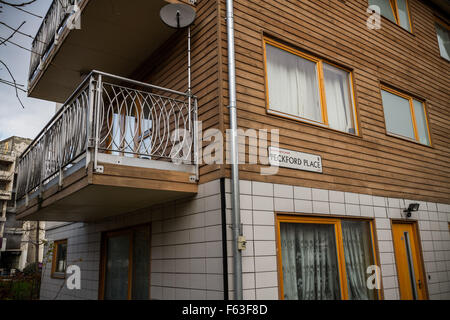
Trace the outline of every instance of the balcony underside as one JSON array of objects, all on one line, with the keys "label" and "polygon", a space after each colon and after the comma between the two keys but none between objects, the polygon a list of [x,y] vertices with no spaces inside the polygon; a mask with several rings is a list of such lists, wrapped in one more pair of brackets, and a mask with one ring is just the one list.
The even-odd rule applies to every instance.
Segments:
[{"label": "balcony underside", "polygon": [[[41,197],[38,196],[39,190],[29,195],[28,206],[24,199],[17,202],[17,219],[33,221],[37,220],[46,221],[93,221],[145,208],[156,204],[178,199],[186,198],[197,193],[197,183],[191,181],[193,166],[176,166],[170,163],[166,163],[159,169],[153,168],[132,166],[110,163],[99,163],[104,169],[103,173],[94,173],[91,165],[85,168],[85,162],[81,161],[66,173],[61,185],[58,177],[46,184]],[[131,161],[144,163],[148,160],[109,156],[104,156],[110,160],[116,158],[119,163]],[[173,166],[173,170],[167,170],[169,166]]]},{"label": "balcony underside", "polygon": [[66,27],[61,31],[58,42],[51,46],[41,67],[29,82],[29,96],[36,98],[64,103],[88,71],[95,69],[123,76],[128,76],[134,71],[159,47],[177,31],[168,27],[161,22],[159,15],[160,8],[168,2],[161,0],[133,0],[132,2],[115,0],[86,0],[80,1],[81,15],[81,29],[70,30]]}]

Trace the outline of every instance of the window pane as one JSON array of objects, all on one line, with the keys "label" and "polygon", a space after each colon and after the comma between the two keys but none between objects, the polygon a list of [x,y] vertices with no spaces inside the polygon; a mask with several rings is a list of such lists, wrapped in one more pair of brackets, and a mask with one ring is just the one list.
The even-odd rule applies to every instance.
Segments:
[{"label": "window pane", "polygon": [[385,114],[386,128],[388,132],[404,136],[412,139],[416,139],[415,138],[410,107],[409,100],[403,98],[386,91],[382,90],[382,95],[384,111]]},{"label": "window pane", "polygon": [[437,33],[439,47],[441,56],[447,59],[448,60],[450,60],[450,38],[449,31],[444,27],[439,24],[435,24]]},{"label": "window pane", "polygon": [[128,298],[128,275],[129,253],[130,239],[129,235],[123,235],[119,236],[108,238],[107,243],[106,275],[105,276],[105,288],[104,299],[115,300],[120,299],[124,300]]},{"label": "window pane", "polygon": [[61,243],[57,245],[57,256],[56,261],[55,272],[58,272],[65,273],[66,267],[67,246],[67,244],[65,243]]},{"label": "window pane", "polygon": [[269,103],[270,109],[297,116],[318,122],[322,122],[317,73],[316,63],[299,57],[295,55],[270,45],[266,45],[268,86],[269,96]]},{"label": "window pane", "polygon": [[389,0],[369,0],[369,5],[375,5],[379,7],[380,7],[380,14],[383,16],[396,23],[396,19],[395,19],[392,7]]},{"label": "window pane", "polygon": [[125,123],[124,124],[124,138],[123,136],[124,142],[123,149],[127,152],[131,152],[129,153],[125,153],[124,156],[131,157],[135,156],[132,153],[136,151],[135,143],[139,134],[138,129],[136,125],[136,117],[127,115],[124,119]]},{"label": "window pane", "polygon": [[407,4],[406,0],[397,0],[398,11],[399,19],[399,24],[405,29],[409,31],[411,31],[411,27],[410,24],[408,11]]},{"label": "window pane", "polygon": [[329,126],[334,129],[350,133],[355,133],[353,113],[352,112],[352,99],[350,95],[350,86],[349,73],[341,69],[335,67],[325,63],[323,65],[326,97],[328,117]]},{"label": "window pane", "polygon": [[340,299],[340,293],[339,274],[334,225],[316,224],[280,223],[280,229],[283,278],[284,298],[290,300],[327,300]]},{"label": "window pane", "polygon": [[370,265],[374,265],[373,252],[370,235],[371,233],[369,222],[363,221],[350,221],[342,220],[342,232],[344,248],[344,252],[347,276],[348,288],[348,295],[350,300],[364,300],[375,299],[376,295],[375,289],[369,290],[366,283],[367,279],[367,269]]},{"label": "window pane", "polygon": [[[108,124],[109,128],[112,128],[112,133],[111,142],[109,146],[106,147],[109,148],[113,150],[120,150],[122,145],[122,139],[121,134],[122,136],[121,123],[121,118],[119,114],[117,113],[113,113],[112,115],[112,119],[111,124]],[[114,151],[110,153],[115,155],[119,155],[119,153]]]},{"label": "window pane", "polygon": [[150,257],[150,239],[149,226],[137,229],[134,233],[133,252],[133,274],[132,299],[141,299],[139,300],[149,299],[149,295]]},{"label": "window pane", "polygon": [[428,145],[430,144],[427,125],[425,112],[424,107],[422,102],[415,100],[413,100],[414,110],[416,120],[416,124],[419,137],[419,141],[424,144]]}]

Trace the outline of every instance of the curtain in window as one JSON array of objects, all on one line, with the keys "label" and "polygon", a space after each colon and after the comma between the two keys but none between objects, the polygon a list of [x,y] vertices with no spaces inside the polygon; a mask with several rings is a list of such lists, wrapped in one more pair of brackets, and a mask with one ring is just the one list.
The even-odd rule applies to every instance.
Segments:
[{"label": "curtain in window", "polygon": [[407,4],[406,0],[397,0],[398,11],[399,23],[403,28],[409,31],[411,31],[408,11]]},{"label": "curtain in window", "polygon": [[133,248],[133,266],[132,299],[137,300],[145,300],[149,299],[150,269],[150,231],[148,226],[144,226],[134,231]]},{"label": "curtain in window", "polygon": [[351,107],[352,105],[352,100],[350,94],[350,88],[349,73],[343,70],[323,62],[324,79],[326,96],[329,126],[334,129],[350,133],[355,133]]},{"label": "curtain in window", "polygon": [[375,294],[374,290],[369,290],[366,283],[367,277],[366,271],[368,266],[372,265],[373,257],[369,235],[370,233],[370,228],[368,222],[354,221],[342,221],[342,232],[348,287],[348,298],[351,300],[365,300],[374,299]]},{"label": "curtain in window", "polygon": [[322,117],[320,103],[316,63],[267,44],[266,46],[269,101],[270,109],[297,116],[322,123]]},{"label": "curtain in window", "polygon": [[340,290],[338,268],[338,262],[336,252],[336,245],[334,229],[334,225],[305,224],[293,223],[280,223],[281,243],[281,247],[283,270],[283,280],[284,298],[290,300],[325,300],[340,299]]},{"label": "curtain in window", "polygon": [[110,237],[107,242],[107,255],[106,266],[105,285],[104,300],[123,300],[128,298],[128,274],[129,258],[130,238],[128,234],[119,236]]},{"label": "curtain in window", "polygon": [[392,22],[396,23],[396,20],[393,11],[390,1],[391,0],[369,0],[369,5],[375,5],[379,7],[380,7],[380,14],[385,17],[392,21]]},{"label": "curtain in window", "polygon": [[430,143],[428,133],[428,129],[427,124],[424,107],[423,103],[414,99],[413,98],[413,103],[416,122],[416,125],[419,137],[419,140],[421,143],[429,145]]},{"label": "curtain in window", "polygon": [[438,40],[439,47],[441,56],[446,59],[450,61],[450,34],[448,30],[444,27],[438,24],[436,24],[436,29]]}]

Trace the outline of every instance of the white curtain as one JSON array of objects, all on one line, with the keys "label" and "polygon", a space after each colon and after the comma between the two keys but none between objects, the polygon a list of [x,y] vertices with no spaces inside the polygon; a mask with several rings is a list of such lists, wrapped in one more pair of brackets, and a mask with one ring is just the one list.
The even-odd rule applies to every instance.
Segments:
[{"label": "white curtain", "polygon": [[399,22],[401,26],[405,29],[409,31],[411,31],[409,17],[407,4],[406,0],[397,0],[398,12]]},{"label": "white curtain", "polygon": [[281,237],[281,244],[284,298],[288,300],[327,300],[340,299],[340,290],[334,226],[330,225],[287,223],[281,223],[280,229]]},{"label": "white curtain", "polygon": [[352,99],[350,93],[350,84],[349,73],[343,70],[325,63],[323,63],[324,78],[327,106],[329,127],[338,130],[350,133],[355,133],[352,111]]},{"label": "white curtain", "polygon": [[371,246],[370,241],[370,229],[368,222],[354,221],[342,221],[342,231],[348,287],[348,295],[350,300],[365,300],[374,299],[375,291],[367,289],[366,280],[368,275],[366,273],[367,267],[373,263]]},{"label": "white curtain", "polygon": [[437,33],[438,41],[440,52],[442,57],[447,58],[445,59],[450,60],[450,32],[444,27],[439,24],[436,23],[435,25]]},{"label": "white curtain", "polygon": [[322,117],[320,103],[316,63],[302,58],[273,46],[266,44],[269,103],[270,109],[297,116],[322,123]]}]

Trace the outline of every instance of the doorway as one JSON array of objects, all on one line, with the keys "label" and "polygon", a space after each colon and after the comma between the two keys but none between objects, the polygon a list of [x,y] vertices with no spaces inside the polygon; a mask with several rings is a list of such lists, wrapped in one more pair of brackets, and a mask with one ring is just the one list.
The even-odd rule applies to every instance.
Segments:
[{"label": "doorway", "polygon": [[426,290],[425,277],[421,253],[419,243],[417,222],[392,221],[392,229],[395,255],[399,285],[400,295],[400,300],[423,300],[427,299],[427,294]]},{"label": "doorway", "polygon": [[145,225],[122,230],[109,232],[103,234],[100,286],[99,298],[106,300],[146,300],[150,298],[150,244],[151,230],[150,225]]}]

